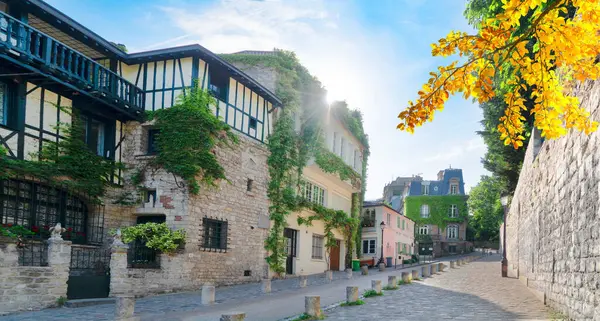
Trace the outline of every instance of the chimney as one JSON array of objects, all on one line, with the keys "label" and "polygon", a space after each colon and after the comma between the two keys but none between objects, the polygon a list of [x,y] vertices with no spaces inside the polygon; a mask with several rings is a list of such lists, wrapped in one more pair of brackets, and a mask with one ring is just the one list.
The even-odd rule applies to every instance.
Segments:
[{"label": "chimney", "polygon": [[444,177],[444,170],[440,170],[438,173],[437,178],[438,181],[442,181]]}]

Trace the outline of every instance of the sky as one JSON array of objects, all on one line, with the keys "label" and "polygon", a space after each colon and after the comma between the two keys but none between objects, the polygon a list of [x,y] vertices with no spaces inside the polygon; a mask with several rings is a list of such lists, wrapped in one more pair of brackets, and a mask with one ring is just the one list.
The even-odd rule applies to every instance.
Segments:
[{"label": "sky", "polygon": [[366,200],[382,197],[384,185],[398,176],[422,175],[426,179],[435,179],[438,171],[449,167],[462,169],[467,191],[478,182],[481,175],[487,174],[480,161],[486,150],[483,140],[475,133],[481,128],[482,111],[477,105],[460,97],[452,97],[442,112],[436,114],[433,122],[417,129],[413,135],[396,130],[397,116],[407,105],[407,101],[416,99],[418,90],[429,77],[428,73],[450,60],[431,57],[431,44],[454,30],[473,31],[462,16],[466,0],[182,0],[45,0],[49,3],[108,40],[125,44],[130,52],[135,52],[197,43],[216,53],[229,53],[244,50],[270,50],[277,48],[294,51],[303,65],[322,82],[332,100],[346,100],[350,107],[363,111],[366,132],[370,137],[371,153],[369,160]]}]

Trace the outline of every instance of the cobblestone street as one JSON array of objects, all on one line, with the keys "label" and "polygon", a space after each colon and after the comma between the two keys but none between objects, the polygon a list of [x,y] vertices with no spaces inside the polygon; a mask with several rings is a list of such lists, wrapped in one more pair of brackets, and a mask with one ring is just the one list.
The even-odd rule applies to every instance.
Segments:
[{"label": "cobblestone street", "polygon": [[365,304],[360,306],[338,307],[326,312],[327,320],[333,321],[350,320],[354,321],[379,319],[384,320],[443,320],[447,319],[458,320],[547,320],[549,311],[525,286],[516,279],[500,277],[500,255],[493,255],[460,267],[408,285],[403,285],[397,290],[385,291],[384,296],[364,299]]}]

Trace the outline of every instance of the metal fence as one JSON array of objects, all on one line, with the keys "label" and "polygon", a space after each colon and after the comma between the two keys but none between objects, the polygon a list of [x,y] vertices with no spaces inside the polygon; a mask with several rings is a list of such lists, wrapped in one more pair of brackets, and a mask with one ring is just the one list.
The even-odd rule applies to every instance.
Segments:
[{"label": "metal fence", "polygon": [[142,242],[136,241],[129,244],[129,247],[127,255],[128,267],[131,268],[139,268],[160,269],[160,256],[157,250],[151,249],[147,247]]},{"label": "metal fence", "polygon": [[19,238],[17,243],[19,256],[18,258],[20,266],[48,266],[48,247],[45,241],[42,238],[39,237],[35,238],[25,238],[27,239]]}]

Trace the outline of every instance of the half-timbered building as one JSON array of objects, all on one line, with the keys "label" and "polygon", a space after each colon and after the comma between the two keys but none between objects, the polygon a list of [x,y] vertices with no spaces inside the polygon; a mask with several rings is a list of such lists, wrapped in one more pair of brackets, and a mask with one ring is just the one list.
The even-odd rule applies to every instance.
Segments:
[{"label": "half-timbered building", "polygon": [[[37,242],[38,250],[33,250],[33,243],[18,250],[18,259],[8,260],[10,247],[4,248],[0,256],[0,311],[51,306],[61,295],[70,299],[110,296],[118,289],[135,295],[197,289],[204,283],[229,284],[256,281],[268,274],[263,243],[269,226],[266,187],[268,180],[266,142],[272,129],[274,115],[281,102],[271,91],[200,45],[193,45],[129,54],[41,0],[0,0],[0,144],[9,158],[34,161],[44,142],[64,139],[58,123],[72,123],[71,114],[65,108],[76,110],[84,126],[83,141],[99,156],[125,164],[127,168],[133,168],[153,157],[153,140],[156,133],[151,123],[143,121],[145,112],[171,107],[196,82],[217,99],[212,111],[239,134],[240,142],[231,149],[216,149],[217,158],[225,170],[229,182],[220,182],[216,188],[202,189],[199,195],[192,195],[177,182],[177,178],[163,170],[154,171],[141,181],[144,193],[142,203],[127,206],[114,201],[118,194],[131,187],[127,170],[117,170],[111,179],[115,187],[110,189],[100,205],[92,203],[83,195],[47,185],[33,176],[0,180],[0,223],[4,225],[20,225],[28,229],[37,229],[59,223],[71,233],[62,237],[71,240],[60,249],[71,248],[63,256],[71,256],[60,274],[53,253],[58,249]],[[130,249],[126,267],[111,261],[109,230],[144,222],[166,222],[169,227],[186,229],[186,247],[174,255],[152,254],[142,259]],[[35,280],[8,294],[1,289],[12,289],[20,273],[37,273],[32,267],[48,268],[47,274],[56,272],[56,280],[37,296]],[[64,275],[66,286],[60,284]]]}]

